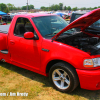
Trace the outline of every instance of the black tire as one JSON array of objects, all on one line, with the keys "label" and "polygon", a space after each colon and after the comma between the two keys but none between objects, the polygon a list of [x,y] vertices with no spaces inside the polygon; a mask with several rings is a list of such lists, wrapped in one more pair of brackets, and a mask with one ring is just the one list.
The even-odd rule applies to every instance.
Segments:
[{"label": "black tire", "polygon": [[63,92],[67,92],[67,93],[71,92],[78,86],[79,82],[78,76],[75,69],[69,64],[64,62],[61,62],[54,64],[51,68],[49,72],[49,78],[54,87],[55,88],[60,91]]}]

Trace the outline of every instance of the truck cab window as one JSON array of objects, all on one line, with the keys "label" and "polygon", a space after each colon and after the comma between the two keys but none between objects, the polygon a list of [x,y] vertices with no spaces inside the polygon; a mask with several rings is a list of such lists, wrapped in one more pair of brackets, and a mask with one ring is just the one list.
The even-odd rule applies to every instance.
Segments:
[{"label": "truck cab window", "polygon": [[32,25],[28,19],[26,18],[18,18],[16,22],[16,23],[14,31],[14,35],[20,36],[23,37],[24,33],[27,32],[33,32],[34,34],[34,29]]}]

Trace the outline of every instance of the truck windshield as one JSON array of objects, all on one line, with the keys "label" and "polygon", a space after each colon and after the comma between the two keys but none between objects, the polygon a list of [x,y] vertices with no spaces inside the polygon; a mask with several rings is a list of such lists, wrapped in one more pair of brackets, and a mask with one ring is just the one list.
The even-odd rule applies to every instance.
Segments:
[{"label": "truck windshield", "polygon": [[[38,17],[32,18],[32,19],[39,31],[43,37],[47,37],[48,36],[52,37],[59,32],[69,24],[64,20],[64,19],[59,16],[41,16],[43,17]],[[64,34],[71,34],[74,30],[75,29],[71,29],[63,33],[62,32],[62,36]]]}]

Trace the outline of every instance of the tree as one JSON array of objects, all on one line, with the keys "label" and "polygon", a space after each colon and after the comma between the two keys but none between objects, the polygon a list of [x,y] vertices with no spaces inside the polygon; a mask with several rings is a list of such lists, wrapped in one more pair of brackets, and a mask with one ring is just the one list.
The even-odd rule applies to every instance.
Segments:
[{"label": "tree", "polygon": [[34,5],[30,5],[28,6],[29,10],[32,9],[34,9]]},{"label": "tree", "polygon": [[88,8],[86,9],[88,10],[92,10],[94,9],[90,7]]},{"label": "tree", "polygon": [[92,9],[97,9],[99,7],[95,7]]},{"label": "tree", "polygon": [[56,11],[60,9],[59,5],[56,4],[54,7],[55,12]]},{"label": "tree", "polygon": [[55,4],[51,5],[51,10],[54,10],[54,5]]},{"label": "tree", "polygon": [[18,8],[19,7],[14,7],[13,10],[17,10]]},{"label": "tree", "polygon": [[86,7],[82,7],[82,8],[79,9],[81,10],[86,10]]},{"label": "tree", "polygon": [[71,7],[69,5],[66,10],[71,10]]},{"label": "tree", "polygon": [[40,9],[44,10],[46,8],[43,6],[42,5]]},{"label": "tree", "polygon": [[12,4],[8,3],[7,6],[10,11],[14,10],[14,7],[16,7]]},{"label": "tree", "polygon": [[0,3],[0,11],[2,11],[6,13],[10,12],[9,11],[9,9],[8,9],[6,4],[2,3]]},{"label": "tree", "polygon": [[22,6],[22,10],[26,10],[27,8],[27,6]]},{"label": "tree", "polygon": [[68,9],[66,8],[68,7],[64,6],[64,10]]},{"label": "tree", "polygon": [[51,5],[50,9],[53,10],[57,11],[58,9],[59,11],[59,5],[55,4],[57,5],[52,4],[54,5]]},{"label": "tree", "polygon": [[17,7],[17,10],[22,10],[22,8],[21,7]]},{"label": "tree", "polygon": [[71,9],[73,10],[74,11],[75,11],[79,8],[75,7]]},{"label": "tree", "polygon": [[[33,9],[34,9],[34,5],[28,5],[28,10]],[[22,10],[26,10],[27,8],[27,6],[22,6],[22,8],[21,6]]]},{"label": "tree", "polygon": [[63,3],[59,3],[59,4],[60,9],[58,10],[62,10],[63,8]]}]

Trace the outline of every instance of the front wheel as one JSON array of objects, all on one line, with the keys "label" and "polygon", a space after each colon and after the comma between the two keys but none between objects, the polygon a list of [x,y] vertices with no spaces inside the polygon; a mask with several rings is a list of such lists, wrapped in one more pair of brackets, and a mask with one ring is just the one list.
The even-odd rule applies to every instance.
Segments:
[{"label": "front wheel", "polygon": [[74,90],[78,85],[78,83],[79,83],[77,74],[74,68],[70,65],[64,62],[61,62],[54,64],[51,68],[49,73],[49,77],[51,82],[56,89],[62,92],[70,92]]}]

